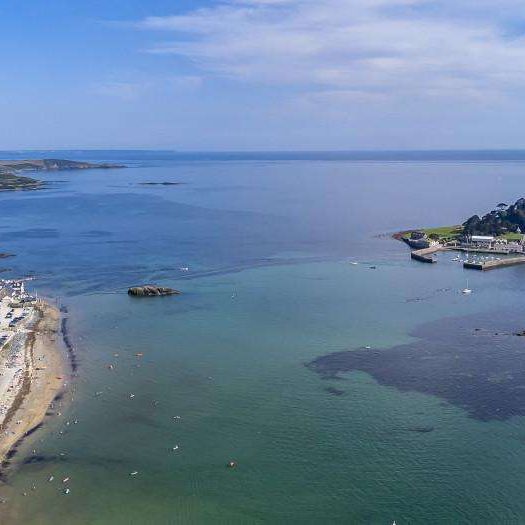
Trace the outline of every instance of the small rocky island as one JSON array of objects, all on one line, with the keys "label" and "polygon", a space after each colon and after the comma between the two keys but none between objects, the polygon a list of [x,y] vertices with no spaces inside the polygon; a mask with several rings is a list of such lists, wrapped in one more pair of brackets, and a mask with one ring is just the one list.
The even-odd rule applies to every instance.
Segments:
[{"label": "small rocky island", "polygon": [[139,185],[146,186],[176,186],[186,184],[183,182],[173,182],[167,181],[157,182],[149,181],[147,182],[142,182],[138,183]]},{"label": "small rocky island", "polygon": [[20,174],[21,172],[34,171],[56,171],[69,170],[92,169],[107,169],[120,168],[124,167],[123,165],[100,163],[83,162],[59,159],[29,159],[25,160],[0,160],[0,191],[19,190],[34,190],[44,188],[45,182]]},{"label": "small rocky island", "polygon": [[143,285],[139,286],[131,287],[128,289],[128,293],[130,296],[141,297],[153,297],[175,295],[179,295],[182,293],[179,291],[168,287],[164,287],[153,285]]}]

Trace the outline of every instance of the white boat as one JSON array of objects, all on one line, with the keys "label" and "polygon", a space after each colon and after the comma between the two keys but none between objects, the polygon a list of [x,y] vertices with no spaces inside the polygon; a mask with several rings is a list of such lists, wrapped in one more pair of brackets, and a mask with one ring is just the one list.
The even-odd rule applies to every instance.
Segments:
[{"label": "white boat", "polygon": [[472,292],[472,291],[468,286],[468,279],[467,281],[466,288],[465,288],[460,292],[463,294],[468,295],[466,294],[471,294]]}]

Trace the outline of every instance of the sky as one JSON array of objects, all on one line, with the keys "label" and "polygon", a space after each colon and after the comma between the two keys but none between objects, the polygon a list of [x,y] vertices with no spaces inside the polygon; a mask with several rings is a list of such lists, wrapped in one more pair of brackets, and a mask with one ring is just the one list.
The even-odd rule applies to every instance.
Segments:
[{"label": "sky", "polygon": [[476,149],[525,148],[525,2],[519,0],[78,0],[0,0],[0,149],[87,148],[135,148],[188,150],[313,150]]}]

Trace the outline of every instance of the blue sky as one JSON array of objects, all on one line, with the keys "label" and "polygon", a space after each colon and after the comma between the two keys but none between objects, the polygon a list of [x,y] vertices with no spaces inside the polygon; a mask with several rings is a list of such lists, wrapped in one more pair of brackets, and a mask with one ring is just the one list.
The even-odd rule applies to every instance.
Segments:
[{"label": "blue sky", "polygon": [[519,0],[322,0],[231,0],[218,1],[156,0],[2,0],[0,7],[0,119],[0,149],[31,148],[153,148],[187,150],[378,149],[525,148],[525,5]]}]

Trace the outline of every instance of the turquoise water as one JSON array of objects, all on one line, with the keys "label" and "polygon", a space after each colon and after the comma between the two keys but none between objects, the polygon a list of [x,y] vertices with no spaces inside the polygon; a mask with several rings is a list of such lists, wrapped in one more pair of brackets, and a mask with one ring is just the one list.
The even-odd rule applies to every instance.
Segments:
[{"label": "turquoise water", "polygon": [[[35,274],[34,287],[68,306],[70,335],[78,353],[79,371],[64,401],[61,416],[48,416],[44,428],[23,443],[3,487],[2,523],[392,523],[519,523],[525,521],[524,418],[480,422],[439,397],[381,385],[362,371],[326,381],[303,365],[324,354],[369,346],[386,351],[396,345],[420,341],[412,333],[427,322],[430,330],[446,331],[447,319],[503,318],[521,330],[525,268],[516,267],[486,274],[466,273],[445,254],[436,265],[419,265],[409,260],[406,248],[383,234],[414,225],[455,224],[468,215],[521,196],[521,162],[389,161],[315,160],[143,158],[122,156],[132,167],[127,170],[49,173],[50,187],[42,192],[0,195],[0,247],[18,256],[7,261],[14,275]],[[182,296],[135,301],[125,294],[126,286],[152,281],[182,289]],[[181,186],[140,186],[145,181],[181,181]],[[61,478],[70,477],[71,494],[64,495]],[[468,275],[472,296],[461,296]],[[25,464],[35,449],[42,461]],[[232,471],[224,466],[233,458],[239,465]]]}]

